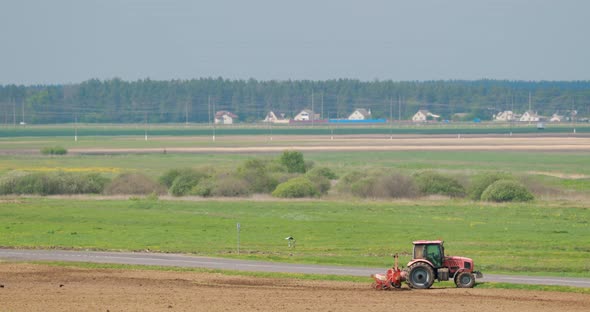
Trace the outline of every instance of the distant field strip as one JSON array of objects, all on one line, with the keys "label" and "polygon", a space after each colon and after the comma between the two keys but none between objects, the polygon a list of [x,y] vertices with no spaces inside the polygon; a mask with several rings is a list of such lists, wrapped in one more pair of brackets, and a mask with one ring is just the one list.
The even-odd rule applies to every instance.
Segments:
[{"label": "distant field strip", "polygon": [[19,137],[53,137],[74,136],[76,131],[79,137],[88,136],[144,136],[146,133],[151,136],[210,136],[214,133],[221,136],[232,135],[267,135],[271,134],[278,135],[372,135],[408,134],[429,135],[434,134],[445,135],[468,134],[501,134],[572,133],[575,127],[577,133],[590,133],[590,124],[569,125],[571,124],[548,125],[542,130],[537,129],[536,125],[516,124],[511,127],[507,124],[409,124],[388,126],[380,125],[366,125],[354,127],[338,125],[295,126],[257,125],[226,125],[213,127],[205,125],[155,125],[131,124],[129,125],[91,125],[79,126],[76,130],[74,125],[62,126],[37,126],[15,127],[0,127],[0,138]]}]

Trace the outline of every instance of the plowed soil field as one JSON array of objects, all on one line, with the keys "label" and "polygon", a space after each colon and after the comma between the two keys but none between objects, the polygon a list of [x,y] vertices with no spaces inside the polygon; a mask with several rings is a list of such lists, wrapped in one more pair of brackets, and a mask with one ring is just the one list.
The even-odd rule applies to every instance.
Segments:
[{"label": "plowed soil field", "polygon": [[0,311],[339,311],[389,311],[393,310],[412,311],[520,311],[590,311],[590,295],[566,293],[488,289],[472,289],[438,288],[427,290],[412,290],[405,288],[393,291],[377,291],[370,289],[368,283],[309,281],[230,276],[206,273],[95,269],[87,269],[25,264],[3,263],[0,267]]}]

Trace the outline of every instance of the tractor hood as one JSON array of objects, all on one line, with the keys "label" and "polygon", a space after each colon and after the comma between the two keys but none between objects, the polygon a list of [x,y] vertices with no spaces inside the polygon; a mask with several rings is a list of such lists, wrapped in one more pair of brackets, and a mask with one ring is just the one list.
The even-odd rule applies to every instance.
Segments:
[{"label": "tractor hood", "polygon": [[465,269],[469,271],[471,271],[474,269],[473,260],[470,258],[454,256],[447,256],[444,260],[444,266],[448,267],[451,271],[455,271],[459,269]]}]

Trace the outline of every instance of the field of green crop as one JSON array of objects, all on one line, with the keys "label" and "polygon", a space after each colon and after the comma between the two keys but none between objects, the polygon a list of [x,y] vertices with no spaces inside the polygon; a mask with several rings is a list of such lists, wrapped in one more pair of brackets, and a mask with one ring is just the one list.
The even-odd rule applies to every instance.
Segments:
[{"label": "field of green crop", "polygon": [[[500,272],[589,277],[590,266],[587,260],[590,252],[590,208],[566,204],[487,204],[453,200],[408,202],[269,201],[177,201],[138,199],[120,200],[96,200],[20,198],[13,200],[5,200],[0,207],[0,246],[43,248],[83,248],[117,250],[145,250],[191,253],[205,255],[280,261],[386,267],[391,263],[390,255],[394,252],[402,252],[402,261],[408,260],[412,241],[419,239],[445,239],[448,254],[472,257],[483,272]],[[241,255],[237,255],[237,223],[241,224]],[[296,237],[296,248],[289,248],[284,238],[290,235]]]},{"label": "field of green crop", "polygon": [[[529,151],[515,152],[485,151],[467,153],[459,151],[395,151],[343,152],[305,152],[305,159],[312,161],[318,166],[327,166],[342,174],[355,169],[360,170],[391,168],[409,171],[431,169],[462,173],[471,173],[479,171],[507,171],[519,174],[546,174],[547,182],[572,188],[584,189],[589,179],[568,180],[549,176],[574,174],[590,175],[590,166],[586,165],[588,157],[585,152],[533,152]],[[0,174],[13,170],[48,171],[75,171],[96,172],[114,175],[127,171],[140,171],[156,178],[167,170],[173,168],[208,166],[222,166],[226,168],[236,166],[242,161],[256,157],[273,158],[276,154],[142,154],[138,155],[87,155],[55,156],[29,155],[0,155]]]},{"label": "field of green crop", "polygon": [[387,135],[392,134],[504,134],[511,132],[518,134],[545,133],[572,133],[574,127],[578,133],[590,133],[590,124],[586,123],[568,124],[547,124],[543,130],[537,129],[536,124],[518,123],[511,124],[503,123],[475,123],[399,124],[392,124],[343,125],[335,124],[295,125],[274,125],[252,124],[220,125],[214,127],[206,124],[156,124],[152,125],[136,124],[105,124],[55,125],[32,125],[15,127],[9,126],[0,127],[0,138],[37,137],[73,137],[76,132],[79,137],[110,136],[138,136],[143,137],[146,133],[151,136],[211,136],[214,130],[218,136],[231,135],[265,135],[271,133],[278,135],[322,135],[379,134]]}]

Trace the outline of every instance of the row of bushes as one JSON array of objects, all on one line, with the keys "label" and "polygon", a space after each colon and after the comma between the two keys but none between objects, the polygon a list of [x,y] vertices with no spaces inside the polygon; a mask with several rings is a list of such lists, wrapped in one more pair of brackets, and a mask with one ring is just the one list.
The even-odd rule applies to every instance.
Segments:
[{"label": "row of bushes", "polygon": [[371,198],[412,198],[424,195],[441,195],[453,197],[468,197],[473,200],[479,200],[500,202],[507,201],[528,201],[534,198],[530,191],[509,174],[503,173],[487,173],[474,176],[471,183],[467,188],[456,178],[433,171],[425,171],[416,173],[412,175],[405,175],[398,172],[366,172],[354,171],[342,177],[338,184],[338,188],[341,193],[350,193],[358,197]]},{"label": "row of bushes", "polygon": [[51,146],[49,147],[45,147],[40,150],[41,154],[46,155],[66,155],[68,150],[63,147],[59,146]]},{"label": "row of bushes", "polygon": [[277,159],[250,159],[241,164],[234,171],[222,170],[207,167],[198,169],[189,168],[179,169],[172,169],[166,172],[159,178],[159,182],[168,188],[170,195],[177,196],[193,195],[200,196],[245,196],[256,193],[264,193],[279,197],[311,197],[325,194],[329,191],[331,184],[330,180],[337,177],[329,168],[313,168],[313,163],[305,162],[301,153],[292,151],[286,151]]},{"label": "row of bushes", "polygon": [[86,174],[59,172],[41,172],[31,173],[19,171],[12,171],[0,178],[0,195],[13,194],[34,194],[43,195],[66,194],[77,194],[102,193],[109,180],[97,173],[90,173]]},{"label": "row of bushes", "polygon": [[[110,180],[98,174],[92,173],[85,174],[60,172],[40,173],[30,173],[15,171],[0,177],[0,194],[38,194],[42,195],[61,194],[77,194],[92,193],[136,195],[155,194],[159,195],[168,193],[174,196],[183,196],[190,195],[206,197],[210,196],[235,197],[261,193],[283,198],[314,197],[326,194],[338,177],[331,169],[324,167],[313,167],[313,163],[305,162],[300,152],[286,151],[277,159],[251,159],[242,163],[234,170],[207,167],[197,169],[193,168],[173,169],[166,172],[156,181],[140,173],[124,173]],[[504,173],[489,173],[476,175],[470,179],[470,183],[462,183],[454,177],[433,171],[418,172],[412,175],[408,175],[393,171],[382,170],[380,171],[353,171],[340,178],[336,184],[338,192],[364,198],[413,198],[426,195],[441,195],[453,197],[467,197],[473,200],[496,201],[526,201],[534,199],[532,194],[511,175]]]}]

